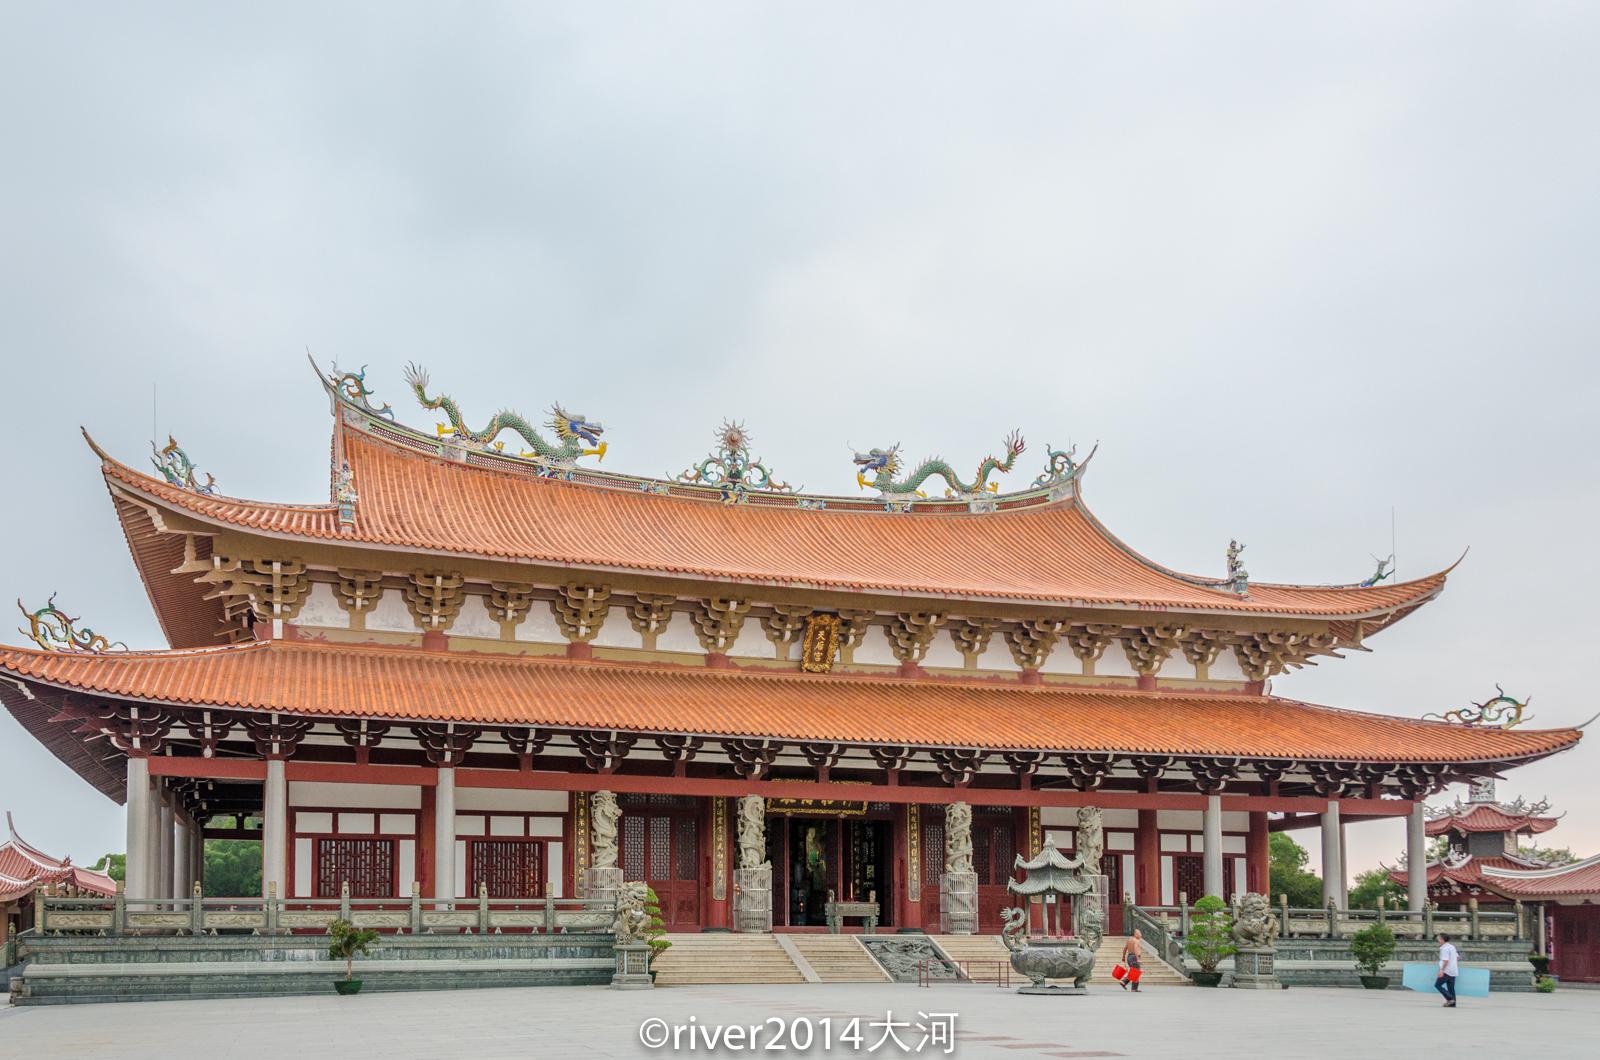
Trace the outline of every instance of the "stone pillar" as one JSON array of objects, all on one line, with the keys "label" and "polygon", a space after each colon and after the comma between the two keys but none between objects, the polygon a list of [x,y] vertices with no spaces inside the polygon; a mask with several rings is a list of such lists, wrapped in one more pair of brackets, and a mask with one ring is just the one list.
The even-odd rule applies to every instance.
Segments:
[{"label": "stone pillar", "polygon": [[149,797],[146,801],[145,846],[146,856],[143,888],[146,899],[161,897],[161,885],[162,873],[160,868],[161,842],[160,838],[161,818],[161,786],[159,781],[153,777],[149,781]]},{"label": "stone pillar", "polygon": [[125,878],[124,891],[128,899],[141,899],[150,897],[150,875],[153,859],[149,846],[151,836],[149,832],[150,805],[152,798],[147,757],[130,755],[126,762],[126,799]]},{"label": "stone pillar", "polygon": [[1331,901],[1338,902],[1343,892],[1343,869],[1340,810],[1337,800],[1330,799],[1321,821],[1322,872],[1323,882],[1322,903],[1324,907]]},{"label": "stone pillar", "polygon": [[438,769],[435,790],[433,899],[438,903],[453,903],[457,896],[456,865],[456,809],[455,770],[453,766],[443,766]]},{"label": "stone pillar", "polygon": [[191,846],[193,832],[189,820],[181,815],[175,815],[175,835],[173,855],[174,897],[186,899],[191,896],[193,859]]},{"label": "stone pillar", "polygon": [[619,866],[618,832],[621,813],[616,795],[609,791],[597,791],[588,796],[590,803],[590,833],[591,867],[586,869],[579,883],[581,896],[591,900],[614,901],[624,881],[624,870]]},{"label": "stone pillar", "polygon": [[1408,908],[1412,913],[1420,913],[1427,900],[1427,867],[1425,817],[1424,804],[1418,801],[1407,818],[1407,836],[1406,840]]},{"label": "stone pillar", "polygon": [[1203,815],[1203,886],[1206,894],[1216,896],[1226,902],[1229,896],[1224,877],[1224,861],[1222,847],[1222,815],[1219,795],[1207,795]]},{"label": "stone pillar", "polygon": [[972,818],[971,806],[963,802],[954,802],[947,807],[945,824],[946,842],[945,870],[940,879],[940,895],[941,931],[946,934],[975,934],[978,925],[977,878],[972,866],[973,849],[971,832]]},{"label": "stone pillar", "polygon": [[262,840],[262,881],[263,897],[273,892],[281,899],[289,896],[286,874],[287,854],[287,788],[284,759],[270,756],[266,762],[266,774],[263,789]]},{"label": "stone pillar", "polygon": [[158,797],[159,801],[159,847],[157,851],[157,864],[159,868],[159,878],[157,886],[157,896],[167,900],[175,897],[174,878],[174,856],[175,816],[170,794],[162,789]]},{"label": "stone pillar", "polygon": [[735,873],[734,931],[744,933],[762,933],[772,931],[772,872],[770,863],[765,856],[766,844],[765,823],[766,809],[764,797],[747,794],[737,800],[736,806],[739,867]]},{"label": "stone pillar", "polygon": [[1339,862],[1341,869],[1339,884],[1339,908],[1347,909],[1349,905],[1348,897],[1349,881],[1349,874],[1343,868],[1348,864],[1346,831],[1348,822],[1344,821],[1341,816],[1339,831]]}]

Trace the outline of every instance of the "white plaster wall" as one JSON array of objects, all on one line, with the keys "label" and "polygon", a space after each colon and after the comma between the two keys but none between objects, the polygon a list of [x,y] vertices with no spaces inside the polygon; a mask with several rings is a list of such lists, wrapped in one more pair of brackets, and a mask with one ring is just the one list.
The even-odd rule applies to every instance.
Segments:
[{"label": "white plaster wall", "polygon": [[[1040,673],[1076,675],[1083,673],[1082,663],[1067,644],[1058,641],[1040,669]],[[1000,644],[998,649],[1005,653],[1005,660],[1011,664],[1011,669],[1017,669],[1006,645]]]},{"label": "white plaster wall", "polygon": [[568,810],[568,793],[560,791],[458,787],[456,793],[456,807],[458,811],[550,812],[563,813]]},{"label": "white plaster wall", "polygon": [[1160,858],[1160,873],[1161,905],[1173,905],[1176,899],[1174,885],[1174,870],[1172,858],[1164,856]]},{"label": "white plaster wall", "polygon": [[1159,849],[1164,852],[1188,853],[1188,837],[1184,835],[1163,834],[1159,836]]},{"label": "white plaster wall", "polygon": [[892,652],[892,644],[886,627],[871,627],[866,631],[862,643],[854,649],[853,660],[854,664],[897,666],[899,663]]},{"label": "white plaster wall", "polygon": [[382,590],[376,606],[366,615],[365,628],[369,630],[409,633],[417,632],[419,628],[409,610],[400,589],[387,588]]},{"label": "white plaster wall", "polygon": [[333,829],[333,812],[315,812],[303,811],[295,813],[293,825],[296,832],[310,834],[331,833]]},{"label": "white plaster wall", "polygon": [[1075,848],[1075,832],[1067,829],[1044,829],[1044,838],[1045,842],[1053,842],[1057,849],[1069,852]]},{"label": "white plaster wall", "polygon": [[500,639],[500,626],[489,611],[487,596],[471,596],[464,602],[460,612],[448,631],[453,636],[495,640]]},{"label": "white plaster wall", "polygon": [[1222,849],[1225,854],[1246,854],[1246,837],[1234,835],[1223,835],[1222,840]]},{"label": "white plaster wall", "polygon": [[485,835],[485,822],[481,816],[461,816],[456,816],[455,833],[459,836],[479,837]]},{"label": "white plaster wall", "polygon": [[299,781],[289,783],[289,806],[315,806],[408,809],[419,809],[421,804],[421,788],[416,786],[371,784],[349,784]]},{"label": "white plaster wall", "polygon": [[567,640],[560,630],[548,601],[534,600],[525,618],[515,629],[515,640],[522,642],[557,644],[566,644]]},{"label": "white plaster wall", "polygon": [[562,837],[563,822],[561,818],[547,817],[527,817],[529,835],[535,837]]},{"label": "white plaster wall", "polygon": [[1137,828],[1138,822],[1138,809],[1105,809],[1103,813],[1103,827],[1108,828]]},{"label": "white plaster wall", "polygon": [[350,623],[350,615],[340,606],[333,585],[323,582],[314,582],[295,620],[297,625],[309,627],[347,629]]},{"label": "white plaster wall", "polygon": [[397,880],[400,893],[398,897],[410,897],[411,887],[416,880],[416,841],[411,839],[401,839],[397,845]]},{"label": "white plaster wall", "polygon": [[1076,808],[1069,807],[1047,806],[1040,809],[1040,822],[1042,826],[1057,826],[1075,828],[1076,824]]},{"label": "white plaster wall", "polygon": [[[727,648],[726,655],[740,657],[762,659],[771,659],[775,656],[773,643],[767,639],[759,621],[756,617],[747,616],[734,643]],[[798,653],[798,644],[791,646],[791,652]]]},{"label": "white plaster wall", "polygon": [[1226,649],[1219,653],[1209,669],[1208,679],[1214,680],[1245,681],[1249,680],[1240,667],[1235,653],[1230,649]]},{"label": "white plaster wall", "polygon": [[467,865],[466,842],[458,839],[455,843],[455,897],[460,898],[467,897]]},{"label": "white plaster wall", "polygon": [[1222,816],[1222,827],[1223,831],[1244,832],[1249,831],[1249,813],[1245,811],[1223,811]]},{"label": "white plaster wall", "polygon": [[593,646],[629,649],[640,649],[643,643],[641,635],[635,631],[630,621],[626,606],[619,604],[613,604],[608,611],[607,615],[599,631],[590,642]]},{"label": "white plaster wall", "polygon": [[1159,810],[1157,814],[1157,824],[1160,829],[1179,829],[1199,831],[1203,826],[1203,812],[1198,810]]},{"label": "white plaster wall", "polygon": [[292,896],[297,897],[310,897],[312,893],[313,843],[310,838],[295,838],[295,870]]},{"label": "white plaster wall", "polygon": [[1106,831],[1105,836],[1105,844],[1108,849],[1127,850],[1133,848],[1136,842],[1136,833],[1124,831]]},{"label": "white plaster wall", "polygon": [[1234,878],[1233,893],[1238,894],[1243,894],[1247,892],[1247,864],[1245,860],[1239,859],[1234,862]]},{"label": "white plaster wall", "polygon": [[1129,663],[1120,641],[1113,641],[1095,664],[1095,676],[1138,676],[1136,672]]},{"label": "white plaster wall", "polygon": [[657,650],[703,654],[703,650],[696,635],[691,618],[687,613],[674,612],[665,627],[658,632],[656,644]]},{"label": "white plaster wall", "polygon": [[546,844],[547,866],[547,893],[554,897],[559,898],[564,896],[563,861],[563,844],[559,841],[553,841]]},{"label": "white plaster wall", "polygon": [[388,835],[401,835],[410,836],[415,834],[416,826],[416,820],[411,814],[379,814],[378,829],[380,833]]},{"label": "white plaster wall", "polygon": [[923,661],[923,666],[961,669],[965,664],[965,658],[959,651],[947,632],[941,631],[931,643],[926,657]]}]

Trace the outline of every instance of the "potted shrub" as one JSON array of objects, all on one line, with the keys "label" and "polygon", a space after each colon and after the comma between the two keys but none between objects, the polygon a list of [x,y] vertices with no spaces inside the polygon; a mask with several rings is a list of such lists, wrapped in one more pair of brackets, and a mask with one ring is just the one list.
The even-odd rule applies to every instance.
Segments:
[{"label": "potted shrub", "polygon": [[645,940],[649,948],[650,975],[653,981],[656,975],[655,963],[657,958],[673,944],[665,938],[666,930],[661,914],[659,897],[652,888],[647,887],[644,906],[648,919],[644,932]]},{"label": "potted shrub", "polygon": [[1549,955],[1538,953],[1530,953],[1528,959],[1533,968],[1535,979],[1543,978],[1548,975],[1550,960]]},{"label": "potted shrub", "polygon": [[335,981],[334,985],[337,992],[342,995],[357,994],[360,990],[363,982],[353,978],[353,961],[356,955],[364,955],[378,938],[378,931],[371,929],[358,929],[349,920],[339,919],[329,925],[330,944],[328,954],[330,960],[344,960],[346,967],[345,979]]},{"label": "potted shrub", "polygon": [[1226,905],[1220,897],[1208,895],[1200,899],[1195,905],[1188,935],[1182,940],[1185,953],[1199,965],[1200,970],[1193,974],[1192,979],[1197,986],[1216,987],[1223,976],[1217,969],[1219,961],[1235,952],[1231,931],[1231,916]]},{"label": "potted shrub", "polygon": [[1537,981],[1534,988],[1541,993],[1552,993],[1556,990],[1557,984],[1556,979],[1547,975],[1543,975]]},{"label": "potted shrub", "polygon": [[1375,923],[1352,935],[1351,943],[1352,954],[1360,973],[1360,979],[1364,989],[1386,989],[1390,979],[1381,973],[1394,954],[1396,947],[1395,936],[1385,923]]}]

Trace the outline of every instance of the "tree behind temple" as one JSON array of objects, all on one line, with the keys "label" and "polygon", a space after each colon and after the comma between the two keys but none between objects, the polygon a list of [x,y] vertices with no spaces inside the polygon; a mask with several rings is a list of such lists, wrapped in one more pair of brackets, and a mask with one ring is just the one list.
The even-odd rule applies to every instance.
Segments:
[{"label": "tree behind temple", "polygon": [[1271,896],[1275,903],[1279,895],[1287,895],[1291,908],[1316,908],[1322,906],[1322,882],[1319,876],[1305,869],[1309,856],[1308,852],[1284,832],[1272,833],[1269,839]]}]

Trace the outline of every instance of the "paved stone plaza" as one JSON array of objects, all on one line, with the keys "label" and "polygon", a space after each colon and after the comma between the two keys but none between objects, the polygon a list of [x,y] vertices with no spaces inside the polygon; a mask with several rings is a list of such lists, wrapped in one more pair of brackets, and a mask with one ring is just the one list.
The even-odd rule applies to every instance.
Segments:
[{"label": "paved stone plaza", "polygon": [[[1463,1055],[1489,1041],[1516,1039],[1521,1050],[1542,1059],[1595,1056],[1595,1028],[1600,1025],[1600,991],[1563,991],[1554,995],[1506,994],[1464,1002],[1452,1012],[1419,993],[1300,989],[1265,994],[1180,988],[1152,989],[1139,996],[1101,988],[1087,997],[1039,998],[982,986],[808,985],[806,986],[702,986],[631,992],[586,988],[549,988],[260,999],[0,1009],[0,1056],[165,1058],[221,1054],[233,1057],[618,1057],[696,1054],[646,1049],[639,1041],[640,1023],[653,1016],[672,1023],[755,1024],[763,1020],[863,1016],[862,1056],[906,1056],[890,1042],[871,1053],[887,1010],[899,1021],[918,1021],[918,1012],[956,1011],[957,1055],[972,1058],[1017,1057],[1340,1057],[1367,1055],[1412,1059]],[[745,1050],[701,1049],[699,1053],[734,1057]],[[912,1046],[920,1036],[896,1030]],[[855,1050],[837,1047],[831,1055],[850,1056]],[[825,1055],[816,1046],[800,1055]],[[920,1055],[943,1055],[932,1046]]]}]

